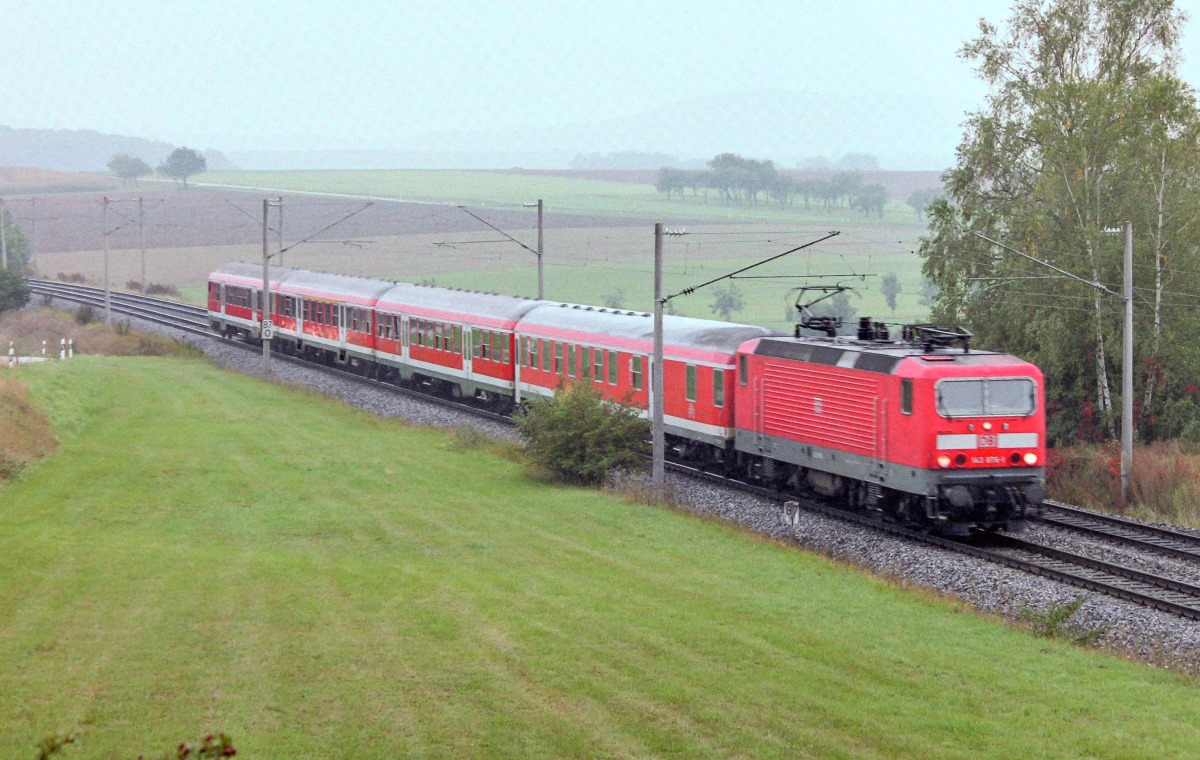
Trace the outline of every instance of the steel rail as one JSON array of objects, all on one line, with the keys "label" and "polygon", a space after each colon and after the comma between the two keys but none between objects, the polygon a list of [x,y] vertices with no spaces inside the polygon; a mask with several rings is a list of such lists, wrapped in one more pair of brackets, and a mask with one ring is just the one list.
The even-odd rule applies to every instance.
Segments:
[{"label": "steel rail", "polygon": [[1186,560],[1200,560],[1200,536],[1173,529],[1145,524],[1122,517],[1095,512],[1052,500],[1044,500],[1046,512],[1042,519],[1045,524],[1106,539],[1135,548]]}]

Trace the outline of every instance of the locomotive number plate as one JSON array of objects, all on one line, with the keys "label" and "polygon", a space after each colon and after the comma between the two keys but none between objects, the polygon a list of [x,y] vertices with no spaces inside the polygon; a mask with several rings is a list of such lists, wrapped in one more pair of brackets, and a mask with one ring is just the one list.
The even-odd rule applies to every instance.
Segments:
[{"label": "locomotive number plate", "polygon": [[977,448],[993,448],[997,446],[997,436],[994,434],[982,434],[977,436]]}]

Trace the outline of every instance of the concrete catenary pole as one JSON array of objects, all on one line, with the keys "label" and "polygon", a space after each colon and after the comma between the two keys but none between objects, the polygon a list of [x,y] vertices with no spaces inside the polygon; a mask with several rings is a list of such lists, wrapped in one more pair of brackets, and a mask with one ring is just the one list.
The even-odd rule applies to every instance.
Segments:
[{"label": "concrete catenary pole", "polygon": [[281,195],[278,200],[277,233],[277,254],[279,258],[279,262],[277,262],[280,267],[284,266],[283,254],[284,244],[283,223],[284,225],[283,212],[283,199]]},{"label": "concrete catenary pole", "polygon": [[31,204],[31,233],[29,241],[29,250],[31,266],[36,273],[38,269],[37,221],[36,202],[36,196],[30,198]]},{"label": "concrete catenary pole", "polygon": [[110,200],[106,195],[103,199],[103,210],[102,221],[104,246],[103,276],[105,299],[105,320],[106,324],[111,324],[111,292],[109,278],[109,263],[110,253],[108,207]]},{"label": "concrete catenary pole", "polygon": [[0,200],[0,269],[7,270],[8,266],[6,235],[7,213],[6,206],[1,198]]},{"label": "concrete catenary pole", "polygon": [[537,200],[537,256],[538,278],[538,300],[544,299],[544,267],[543,263],[544,259],[543,234],[543,216],[544,210],[543,199]]},{"label": "concrete catenary pole", "polygon": [[665,442],[664,419],[664,379],[663,375],[664,355],[663,318],[663,232],[662,223],[656,223],[654,234],[654,311],[653,315],[654,355],[651,367],[652,393],[652,485],[657,499],[665,498]]},{"label": "concrete catenary pole", "polygon": [[1133,447],[1133,272],[1133,233],[1131,221],[1125,221],[1124,226],[1124,244],[1123,287],[1124,313],[1122,379],[1121,468],[1121,483],[1123,504],[1129,505],[1131,493]]},{"label": "concrete catenary pole", "polygon": [[146,258],[145,238],[144,229],[144,215],[143,198],[139,196],[138,201],[139,235],[140,239],[141,259],[141,292],[145,295],[147,287]]},{"label": "concrete catenary pole", "polygon": [[269,260],[270,256],[268,250],[268,215],[270,204],[270,200],[264,197],[262,207],[263,220],[262,225],[262,262],[263,278],[261,310],[260,334],[262,338],[262,371],[265,376],[270,373],[270,358],[271,342],[267,337],[267,328],[269,308]]}]

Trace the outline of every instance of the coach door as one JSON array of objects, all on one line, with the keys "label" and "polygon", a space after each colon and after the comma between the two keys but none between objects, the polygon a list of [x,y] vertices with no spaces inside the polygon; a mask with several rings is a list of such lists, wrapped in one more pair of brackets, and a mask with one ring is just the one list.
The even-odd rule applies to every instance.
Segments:
[{"label": "coach door", "polygon": [[475,331],[465,324],[462,328],[461,350],[462,352],[462,363],[464,379],[469,382],[473,381],[473,371],[472,362],[474,347],[474,342],[477,338]]}]

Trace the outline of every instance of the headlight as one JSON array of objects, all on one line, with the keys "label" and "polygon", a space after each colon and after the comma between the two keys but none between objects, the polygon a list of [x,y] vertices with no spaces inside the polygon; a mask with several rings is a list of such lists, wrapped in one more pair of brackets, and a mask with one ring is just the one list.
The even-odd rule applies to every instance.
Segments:
[{"label": "headlight", "polygon": [[942,454],[937,457],[937,463],[940,467],[945,468],[950,467],[951,463],[951,457],[947,454]]},{"label": "headlight", "polygon": [[1029,453],[1024,454],[1023,460],[1026,465],[1036,465],[1038,461],[1038,457],[1036,453],[1032,452],[1027,452]]}]

